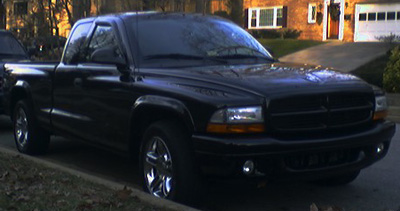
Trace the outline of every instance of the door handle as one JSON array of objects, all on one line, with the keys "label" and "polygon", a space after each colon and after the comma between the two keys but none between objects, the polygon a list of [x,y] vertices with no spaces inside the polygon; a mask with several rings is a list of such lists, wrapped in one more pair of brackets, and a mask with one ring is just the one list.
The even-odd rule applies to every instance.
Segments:
[{"label": "door handle", "polygon": [[82,78],[76,78],[76,80],[75,78],[73,82],[74,86],[82,87],[83,83],[83,82]]}]

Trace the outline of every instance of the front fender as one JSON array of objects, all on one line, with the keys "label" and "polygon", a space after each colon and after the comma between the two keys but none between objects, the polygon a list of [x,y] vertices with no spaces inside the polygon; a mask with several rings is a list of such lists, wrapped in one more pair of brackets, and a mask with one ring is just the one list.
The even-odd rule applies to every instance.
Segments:
[{"label": "front fender", "polygon": [[10,86],[6,92],[6,88],[5,91],[5,99],[4,104],[6,113],[10,115],[11,117],[13,110],[13,108],[17,101],[21,99],[25,98],[32,102],[31,88],[28,82],[22,80],[18,80],[11,88]]},{"label": "front fender", "polygon": [[177,115],[190,130],[195,130],[195,125],[192,116],[190,112],[185,105],[180,101],[172,98],[155,95],[148,95],[140,97],[135,101],[132,111],[131,116],[133,118],[139,114],[139,113],[142,109],[141,108],[147,107],[151,107],[152,109],[156,109],[165,110],[174,113],[169,113],[172,114]]}]

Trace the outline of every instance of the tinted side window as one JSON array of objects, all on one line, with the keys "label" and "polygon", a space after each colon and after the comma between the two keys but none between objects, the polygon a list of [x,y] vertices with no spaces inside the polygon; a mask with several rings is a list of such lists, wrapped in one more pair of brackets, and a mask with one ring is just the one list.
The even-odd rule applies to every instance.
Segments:
[{"label": "tinted side window", "polygon": [[69,43],[68,43],[64,57],[64,63],[69,64],[78,62],[79,58],[79,54],[83,47],[84,41],[85,41],[91,25],[93,23],[84,23],[79,25],[78,25],[72,33],[70,39]]},{"label": "tinted side window", "polygon": [[97,26],[89,45],[87,52],[87,56],[86,57],[87,61],[90,61],[91,59],[90,57],[95,50],[103,48],[109,48],[113,50],[116,56],[123,58],[123,55],[118,45],[118,42],[112,27],[110,26],[104,26],[98,25],[100,26]]}]

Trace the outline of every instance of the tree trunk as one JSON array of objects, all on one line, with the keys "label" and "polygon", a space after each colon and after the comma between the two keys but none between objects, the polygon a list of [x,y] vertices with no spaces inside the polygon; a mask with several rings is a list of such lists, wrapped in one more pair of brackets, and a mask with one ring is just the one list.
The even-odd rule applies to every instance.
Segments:
[{"label": "tree trunk", "polygon": [[4,6],[4,2],[0,0],[0,29],[5,29],[6,27],[6,11]]},{"label": "tree trunk", "polygon": [[198,13],[203,13],[204,11],[204,1],[206,0],[195,0],[196,7],[195,8],[195,12]]}]

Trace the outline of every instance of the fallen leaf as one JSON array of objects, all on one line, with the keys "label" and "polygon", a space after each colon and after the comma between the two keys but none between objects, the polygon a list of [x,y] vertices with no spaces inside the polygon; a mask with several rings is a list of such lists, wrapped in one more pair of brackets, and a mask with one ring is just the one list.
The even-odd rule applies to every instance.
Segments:
[{"label": "fallen leaf", "polygon": [[119,208],[123,207],[123,203],[119,202],[116,206],[118,208]]},{"label": "fallen leaf", "polygon": [[86,203],[92,205],[90,204],[94,204],[93,200],[89,199],[85,200]]},{"label": "fallen leaf", "polygon": [[56,203],[57,207],[61,207],[67,204],[67,201],[63,200],[58,200]]},{"label": "fallen leaf", "polygon": [[319,211],[319,210],[316,204],[314,203],[312,203],[310,207],[310,211]]},{"label": "fallen leaf", "polygon": [[117,193],[117,197],[122,200],[125,200],[129,198],[132,192],[132,190],[128,189],[125,185],[124,188],[122,190],[118,190]]},{"label": "fallen leaf", "polygon": [[19,196],[14,200],[19,201],[29,201],[30,199],[30,197],[25,195],[21,195]]}]

